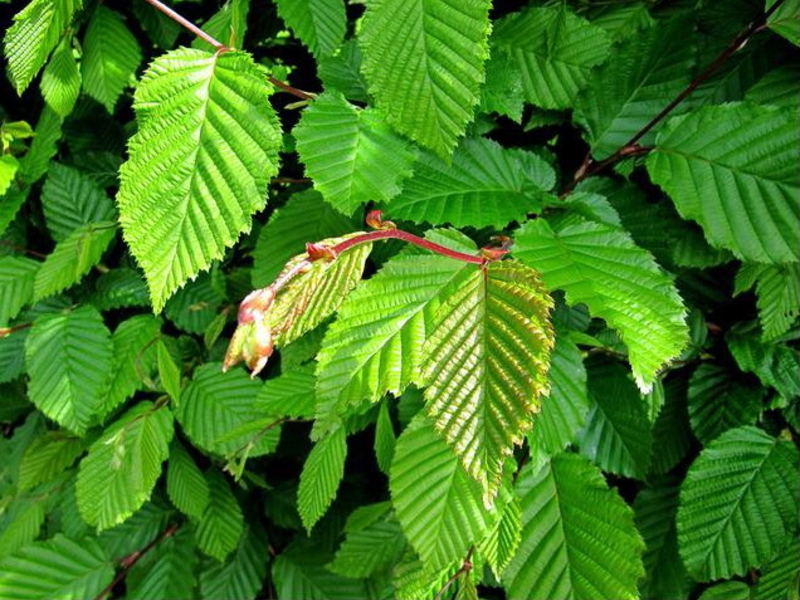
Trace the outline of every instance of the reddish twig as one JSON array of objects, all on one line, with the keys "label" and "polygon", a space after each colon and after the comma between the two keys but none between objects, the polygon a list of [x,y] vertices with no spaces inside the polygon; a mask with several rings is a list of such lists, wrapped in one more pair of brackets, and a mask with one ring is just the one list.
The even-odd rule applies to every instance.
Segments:
[{"label": "reddish twig", "polygon": [[399,239],[434,252],[441,255],[465,262],[479,265],[483,265],[486,261],[484,257],[459,252],[417,236],[408,232],[396,229],[384,229],[352,237],[337,244],[331,248],[332,252],[337,255],[357,245],[370,242],[388,239]]},{"label": "reddish twig", "polygon": [[463,574],[469,574],[473,568],[473,564],[471,558],[474,550],[474,546],[471,546],[464,560],[462,565],[448,580],[440,590],[435,597],[434,600],[440,600],[448,588]]}]

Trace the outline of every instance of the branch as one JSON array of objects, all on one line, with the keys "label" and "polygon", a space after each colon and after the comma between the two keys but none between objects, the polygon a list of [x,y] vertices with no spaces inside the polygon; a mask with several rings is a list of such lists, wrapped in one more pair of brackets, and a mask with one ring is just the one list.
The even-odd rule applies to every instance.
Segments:
[{"label": "branch", "polygon": [[777,0],[773,6],[765,13],[761,19],[752,23],[736,36],[733,40],[716,58],[708,67],[704,70],[682,91],[626,143],[610,156],[599,162],[594,162],[589,152],[574,176],[572,181],[562,192],[560,196],[562,199],[570,194],[577,184],[623,158],[648,152],[651,148],[644,148],[636,144],[641,139],[663,120],[680,104],[703,83],[708,79],[734,54],[744,46],[754,34],[762,30],[769,18],[786,0]]},{"label": "branch", "polygon": [[125,578],[132,567],[148,552],[162,541],[172,536],[180,528],[180,524],[174,524],[169,527],[161,534],[140,550],[138,550],[123,558],[120,562],[121,569],[113,581],[96,596],[94,600],[102,600],[117,585]]},{"label": "branch", "polygon": [[441,600],[441,599],[448,588],[463,574],[467,574],[472,571],[473,565],[471,559],[474,550],[474,546],[471,546],[464,560],[462,565],[448,580],[435,597],[434,600]]},{"label": "branch", "polygon": [[18,252],[25,253],[35,257],[43,259],[47,258],[47,254],[32,250],[16,244],[7,240],[0,240],[0,244],[4,245]]},{"label": "branch", "polygon": [[19,324],[9,327],[4,327],[0,328],[0,339],[8,336],[17,331],[23,330],[29,328],[33,326],[33,322],[29,322],[25,323]]}]

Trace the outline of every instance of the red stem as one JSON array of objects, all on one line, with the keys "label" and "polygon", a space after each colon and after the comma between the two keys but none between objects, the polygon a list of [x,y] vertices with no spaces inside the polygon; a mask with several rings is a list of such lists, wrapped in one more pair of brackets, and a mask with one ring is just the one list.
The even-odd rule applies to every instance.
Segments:
[{"label": "red stem", "polygon": [[348,239],[332,247],[332,251],[337,255],[356,245],[386,239],[399,239],[426,249],[441,255],[465,262],[478,265],[482,265],[487,261],[482,257],[459,252],[407,232],[395,229],[384,229],[359,235]]}]

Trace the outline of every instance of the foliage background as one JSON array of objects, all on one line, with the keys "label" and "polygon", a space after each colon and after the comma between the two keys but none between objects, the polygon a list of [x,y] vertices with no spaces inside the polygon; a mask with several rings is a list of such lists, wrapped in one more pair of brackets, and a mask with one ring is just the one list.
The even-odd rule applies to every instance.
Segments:
[{"label": "foliage background", "polygon": [[[0,598],[235,598],[797,598],[800,393],[797,318],[800,302],[798,223],[798,1],[781,2],[761,28],[772,2],[556,2],[275,0],[185,0],[174,5],[186,18],[246,52],[219,54],[144,2],[0,1],[7,76],[0,83],[3,152],[0,162],[0,393]],[[488,291],[521,280],[505,305],[484,289],[475,268],[389,240],[318,265],[282,306],[313,297],[306,315],[284,331],[261,379],[220,369],[243,296],[272,280],[305,243],[359,231],[366,208],[378,207],[404,229],[473,255],[497,233],[513,237],[511,257],[491,265]],[[528,326],[550,298],[529,278],[533,267],[551,292],[553,330],[538,347]],[[635,142],[629,141],[695,80],[700,83],[686,99]],[[484,380],[452,390],[474,355],[484,362]],[[480,416],[510,406],[499,426]],[[294,98],[267,80],[291,81]],[[485,347],[458,332],[486,335]],[[722,52],[720,68],[698,79]],[[462,420],[489,433],[472,437]],[[536,416],[532,402],[549,385]]]}]

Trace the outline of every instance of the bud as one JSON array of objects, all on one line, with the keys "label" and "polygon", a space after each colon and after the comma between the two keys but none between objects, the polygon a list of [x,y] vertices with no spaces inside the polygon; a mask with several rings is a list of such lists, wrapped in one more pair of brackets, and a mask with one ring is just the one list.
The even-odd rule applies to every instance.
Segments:
[{"label": "bud", "polygon": [[312,261],[323,260],[332,261],[338,256],[331,246],[319,243],[306,243],[306,253],[308,254],[308,258]]},{"label": "bud", "polygon": [[397,229],[396,225],[391,221],[384,221],[382,218],[382,211],[378,210],[372,210],[367,215],[365,221],[368,226],[374,229],[380,230]]}]

